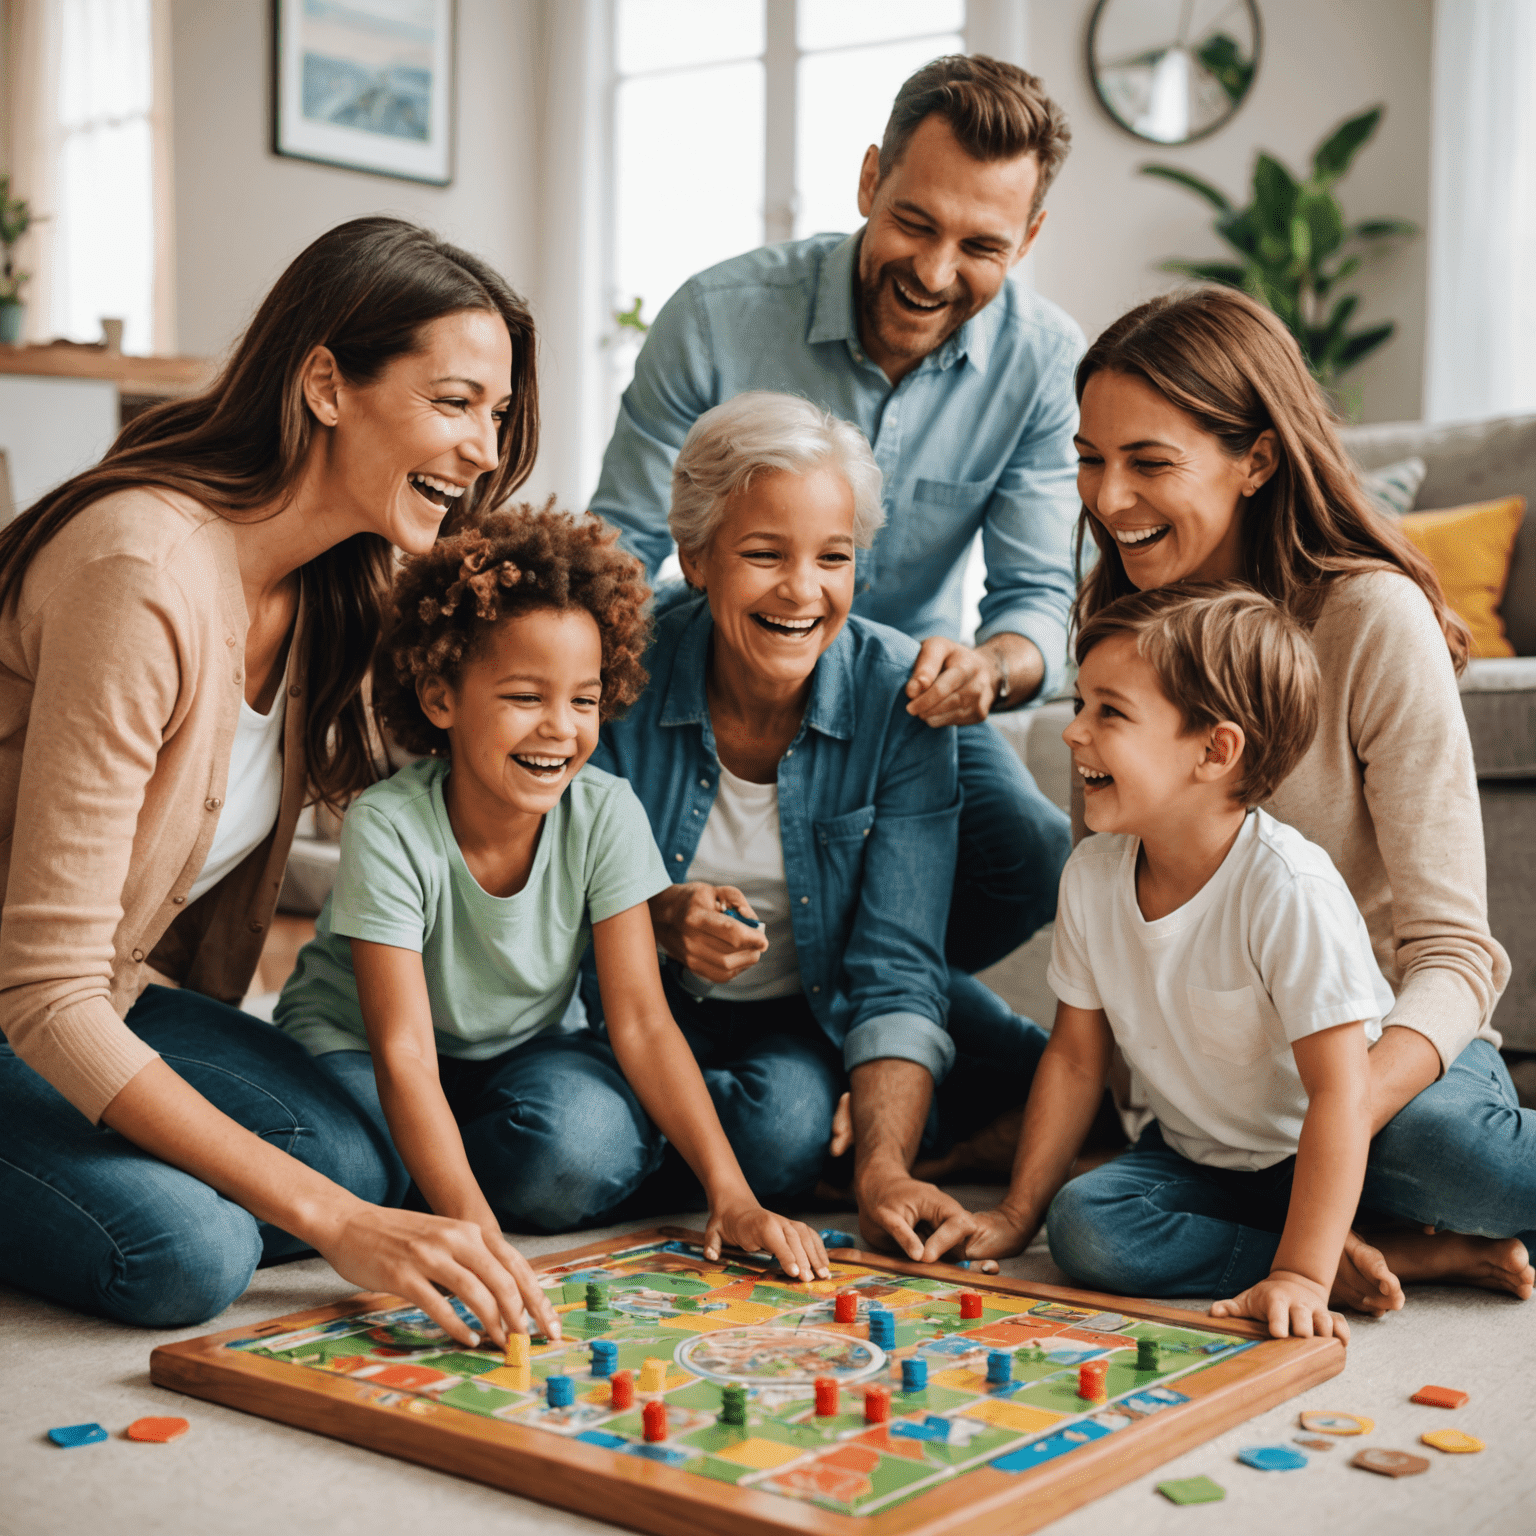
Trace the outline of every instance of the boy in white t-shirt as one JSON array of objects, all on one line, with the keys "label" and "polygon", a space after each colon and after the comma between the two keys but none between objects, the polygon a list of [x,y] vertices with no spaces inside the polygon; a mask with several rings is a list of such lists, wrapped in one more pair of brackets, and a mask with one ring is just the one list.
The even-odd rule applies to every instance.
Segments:
[{"label": "boy in white t-shirt", "polygon": [[[1053,1257],[1075,1279],[1106,1290],[1139,1295],[1217,1294],[1213,1315],[1255,1317],[1276,1335],[1347,1334],[1347,1324],[1329,1311],[1330,1290],[1361,1191],[1370,1137],[1367,1049],[1392,1001],[1356,905],[1325,852],[1257,807],[1304,754],[1316,729],[1318,674],[1307,636],[1279,608],[1250,589],[1181,585],[1129,595],[1086,624],[1077,643],[1079,713],[1064,735],[1084,784],[1088,837],[1064,869],[1048,980],[1060,1000],[1054,1029],[1033,1084],[1009,1193],[965,1248],[971,1259],[1018,1253],[1046,1219]],[[1100,1102],[1116,1043],[1140,1078],[1157,1119],[1128,1153],[1062,1187]]]}]

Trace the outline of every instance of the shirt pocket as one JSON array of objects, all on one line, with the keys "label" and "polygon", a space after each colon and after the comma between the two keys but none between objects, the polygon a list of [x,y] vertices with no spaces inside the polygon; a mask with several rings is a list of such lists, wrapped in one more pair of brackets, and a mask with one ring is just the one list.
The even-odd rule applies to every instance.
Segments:
[{"label": "shirt pocket", "polygon": [[1234,1065],[1248,1065],[1271,1053],[1271,1044],[1252,986],[1247,986],[1234,990],[1211,990],[1188,985],[1186,991],[1195,1043],[1204,1054]]},{"label": "shirt pocket", "polygon": [[991,481],[975,482],[947,481],[920,478],[915,481],[913,495],[917,503],[942,507],[962,512],[970,512],[978,509],[986,502],[993,488]]}]

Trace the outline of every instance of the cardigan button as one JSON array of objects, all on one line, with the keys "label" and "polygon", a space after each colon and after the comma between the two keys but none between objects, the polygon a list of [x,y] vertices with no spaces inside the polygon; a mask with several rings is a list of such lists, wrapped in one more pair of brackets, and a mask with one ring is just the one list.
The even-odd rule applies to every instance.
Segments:
[{"label": "cardigan button", "polygon": [[131,953],[131,958],[136,962],[142,962],[145,957],[143,949],[136,948]]},{"label": "cardigan button", "polygon": [[801,904],[809,904],[809,896],[802,896],[800,899]]},{"label": "cardigan button", "polygon": [[222,805],[222,800],[215,798],[210,798],[205,801],[205,809],[212,811],[216,811],[220,809]]},{"label": "cardigan button", "polygon": [[235,646],[236,642],[234,638],[227,636],[226,639],[226,646],[232,648]]},{"label": "cardigan button", "polygon": [[288,690],[289,695],[292,697],[298,697],[301,693],[301,689],[299,685],[291,685]]},{"label": "cardigan button", "polygon": [[259,933],[263,931],[264,925],[259,922],[251,922],[249,925],[250,931],[254,933]]},{"label": "cardigan button", "polygon": [[683,855],[680,853],[675,853],[674,857],[675,861],[680,863],[683,862]]},{"label": "cardigan button", "polygon": [[701,778],[699,781],[700,786],[706,789],[710,787],[710,781],[706,778]]},{"label": "cardigan button", "polygon": [[172,904],[176,905],[180,905],[185,903],[187,899],[185,895],[178,895],[171,898]]}]

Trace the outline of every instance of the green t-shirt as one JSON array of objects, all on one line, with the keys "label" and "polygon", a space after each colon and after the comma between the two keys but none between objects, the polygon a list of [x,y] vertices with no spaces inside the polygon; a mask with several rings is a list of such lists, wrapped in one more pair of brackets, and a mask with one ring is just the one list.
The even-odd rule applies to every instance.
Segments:
[{"label": "green t-shirt", "polygon": [[439,1054],[480,1061],[506,1051],[560,1020],[573,994],[591,926],[647,900],[670,883],[642,806],[626,781],[587,765],[581,770],[546,817],[526,887],[509,897],[492,897],[475,881],[453,835],[442,791],[449,765],[425,758],[363,792],[344,818],[338,880],[317,921],[317,938],[305,946],[275,1009],[275,1022],[315,1055],[342,1049],[368,1049],[348,940],[354,937],[421,953]]}]

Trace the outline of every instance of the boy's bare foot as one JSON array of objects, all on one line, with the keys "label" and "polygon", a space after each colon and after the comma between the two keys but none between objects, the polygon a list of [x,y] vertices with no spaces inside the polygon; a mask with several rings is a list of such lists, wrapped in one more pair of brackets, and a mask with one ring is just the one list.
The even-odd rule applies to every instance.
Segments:
[{"label": "boy's bare foot", "polygon": [[1377,1234],[1383,1260],[1403,1282],[1463,1284],[1508,1292],[1521,1300],[1529,1299],[1536,1288],[1536,1273],[1524,1244],[1518,1238],[1490,1239],[1446,1232],[1438,1234],[1420,1229],[1406,1229]]},{"label": "boy's bare foot", "polygon": [[1404,1304],[1402,1286],[1381,1251],[1363,1241],[1352,1229],[1348,1234],[1330,1295],[1330,1305],[1336,1308],[1352,1310],[1380,1318],[1387,1311],[1401,1309]]}]

